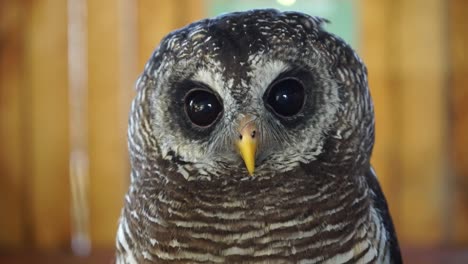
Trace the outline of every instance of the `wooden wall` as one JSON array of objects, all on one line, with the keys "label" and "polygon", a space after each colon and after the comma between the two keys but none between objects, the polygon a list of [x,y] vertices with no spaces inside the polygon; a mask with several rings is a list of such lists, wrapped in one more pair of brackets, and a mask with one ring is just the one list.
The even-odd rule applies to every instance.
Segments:
[{"label": "wooden wall", "polygon": [[468,68],[466,50],[468,43],[467,13],[468,9],[467,1],[419,0],[394,0],[380,1],[362,0],[361,5],[361,41],[364,60],[367,64],[369,72],[369,81],[375,104],[376,118],[376,143],[373,161],[388,199],[400,239],[404,244],[415,245],[468,245],[467,180],[468,174],[468,121],[467,117],[468,83]]},{"label": "wooden wall", "polygon": [[450,38],[449,51],[450,66],[449,77],[450,93],[449,106],[449,119],[452,124],[449,129],[450,137],[450,163],[453,167],[453,171],[454,179],[452,180],[453,192],[451,198],[454,204],[452,208],[453,212],[452,233],[453,242],[457,244],[468,244],[468,104],[468,21],[467,16],[468,6],[468,2],[463,0],[452,0],[449,6],[449,33]]},{"label": "wooden wall", "polygon": [[[128,181],[129,168],[126,146],[126,126],[129,104],[134,94],[133,84],[158,41],[171,30],[205,16],[201,2],[188,0],[164,1],[140,0],[64,1],[60,0],[0,1],[0,249],[36,248],[46,250],[69,249],[71,237],[76,228],[73,219],[70,175],[74,170],[70,163],[70,154],[78,146],[73,137],[76,125],[70,118],[77,112],[72,103],[78,99],[86,107],[80,134],[90,164],[83,173],[88,189],[85,195],[89,215],[88,231],[94,248],[113,247],[118,216]],[[377,140],[373,161],[387,196],[400,238],[405,245],[468,245],[468,109],[467,18],[468,7],[465,0],[444,1],[440,0],[362,0],[357,9],[359,13],[361,55],[368,66],[370,84],[375,103],[377,123]],[[67,3],[79,3],[87,12],[76,15],[82,18],[82,35],[73,35],[69,27],[70,12]],[[69,39],[82,36],[83,46],[78,55],[86,73],[76,71],[69,65],[76,65],[69,53]],[[76,73],[83,80],[77,87],[83,92],[81,100],[71,96],[69,87]]]},{"label": "wooden wall", "polygon": [[22,34],[22,27],[20,11],[20,6],[17,4],[7,4],[2,0],[0,3],[0,143],[1,147],[0,156],[0,209],[2,217],[0,217],[0,236],[1,246],[20,246],[23,242],[22,238],[28,230],[27,226],[23,224],[24,219],[23,214],[28,210],[25,208],[27,204],[24,200],[23,195],[25,186],[22,175],[25,171],[24,161],[25,127],[22,116],[25,109],[29,104],[24,105],[20,98],[27,98],[21,88],[24,85],[21,76],[23,75],[21,66],[19,62],[22,58],[22,47],[23,43]]},{"label": "wooden wall", "polygon": [[[162,37],[170,31],[192,21],[203,17],[203,7],[196,2],[188,0],[164,1],[140,0],[98,1],[24,0],[20,1],[0,1],[0,147],[0,213],[0,248],[36,248],[46,250],[69,249],[73,230],[72,205],[70,172],[75,171],[70,166],[70,153],[74,151],[75,143],[71,138],[74,133],[83,134],[89,165],[83,174],[88,188],[85,194],[87,201],[89,235],[94,248],[113,247],[118,217],[128,182],[129,168],[126,139],[126,132],[129,104],[134,95],[134,83],[151,53]],[[79,61],[85,64],[86,73],[80,76],[84,95],[82,99],[88,113],[83,117],[85,123],[79,126],[83,131],[70,131],[70,127],[77,127],[70,118],[75,98],[70,98],[70,86],[76,72],[69,67]],[[69,57],[69,39],[74,38],[68,24],[70,14],[82,18],[84,47],[78,57]],[[74,14],[80,10],[68,10],[67,2],[86,9],[83,14]]]}]

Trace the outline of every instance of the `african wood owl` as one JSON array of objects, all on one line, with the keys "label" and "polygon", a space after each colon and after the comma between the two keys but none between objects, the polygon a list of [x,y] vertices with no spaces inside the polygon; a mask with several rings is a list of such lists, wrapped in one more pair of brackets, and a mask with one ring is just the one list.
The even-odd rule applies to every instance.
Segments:
[{"label": "african wood owl", "polygon": [[137,94],[131,106],[128,134],[129,151],[131,159],[131,181],[117,231],[116,263],[401,263],[400,250],[385,199],[370,163],[374,139],[374,122],[373,105],[368,87],[366,67],[351,47],[338,37],[322,28],[326,20],[300,13],[266,9],[231,13],[193,23],[166,36],[152,55],[137,83]]}]

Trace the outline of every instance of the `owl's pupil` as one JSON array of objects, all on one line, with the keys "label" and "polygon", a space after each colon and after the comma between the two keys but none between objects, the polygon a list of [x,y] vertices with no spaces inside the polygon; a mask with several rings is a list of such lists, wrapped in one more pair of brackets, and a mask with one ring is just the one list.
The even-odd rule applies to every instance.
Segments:
[{"label": "owl's pupil", "polygon": [[274,83],[269,90],[266,99],[266,103],[279,115],[288,117],[296,115],[301,110],[304,103],[304,88],[301,82],[295,79],[290,78],[284,79]]},{"label": "owl's pupil", "polygon": [[209,126],[215,121],[222,110],[221,104],[216,96],[212,93],[208,91],[202,90],[191,90],[187,95],[185,99],[185,106],[186,112],[189,118],[195,125],[202,126]]}]

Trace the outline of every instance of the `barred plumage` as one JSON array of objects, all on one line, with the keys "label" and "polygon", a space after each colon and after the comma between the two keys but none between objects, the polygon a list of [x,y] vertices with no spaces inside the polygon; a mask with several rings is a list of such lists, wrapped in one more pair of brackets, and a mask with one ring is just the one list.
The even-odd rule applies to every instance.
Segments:
[{"label": "barred plumage", "polygon": [[[132,165],[131,182],[117,232],[117,263],[402,263],[397,241],[385,200],[369,162],[374,139],[374,117],[364,64],[347,44],[321,27],[325,20],[294,12],[281,13],[275,10],[255,10],[228,14],[212,19],[202,20],[168,35],[151,57],[137,85],[138,94],[132,104],[129,125],[129,148]],[[199,126],[186,103],[197,96],[205,100],[219,100],[222,108],[209,125]],[[247,154],[239,147],[247,169],[236,149],[248,135],[253,140],[254,154]],[[274,89],[285,96],[282,104],[274,105],[278,98],[269,96]],[[284,105],[290,98],[302,100],[303,107]],[[246,155],[254,155],[255,172],[251,173]],[[210,101],[208,111],[215,109],[216,102]],[[202,120],[212,113],[203,112]]]}]

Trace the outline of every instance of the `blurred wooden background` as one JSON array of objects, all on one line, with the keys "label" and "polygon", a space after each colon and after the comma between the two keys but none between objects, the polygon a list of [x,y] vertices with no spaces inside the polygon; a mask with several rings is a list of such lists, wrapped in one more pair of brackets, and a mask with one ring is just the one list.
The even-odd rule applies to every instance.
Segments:
[{"label": "blurred wooden background", "polygon": [[[74,223],[72,217],[71,174],[70,156],[76,146],[73,117],[76,113],[73,103],[75,97],[69,88],[77,74],[85,78],[76,84],[81,91],[83,111],[80,126],[84,131],[80,142],[89,155],[89,168],[85,174],[89,188],[86,195],[89,213],[89,234],[94,249],[112,249],[120,210],[128,182],[129,167],[126,145],[126,124],[130,100],[134,94],[133,84],[151,53],[162,37],[170,31],[207,15],[201,1],[103,0],[98,1],[62,0],[0,0],[0,251],[31,249],[49,252],[69,252]],[[375,102],[377,138],[373,161],[389,203],[401,243],[406,247],[468,247],[468,53],[468,2],[464,0],[361,0],[356,8],[359,15],[359,51],[368,67],[370,85]],[[82,34],[73,35],[69,23],[70,15],[81,18]],[[70,58],[70,39],[79,39],[85,46]],[[80,4],[84,11],[68,9],[70,3]],[[74,69],[74,59],[78,59],[85,72]]]}]

